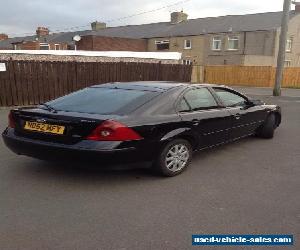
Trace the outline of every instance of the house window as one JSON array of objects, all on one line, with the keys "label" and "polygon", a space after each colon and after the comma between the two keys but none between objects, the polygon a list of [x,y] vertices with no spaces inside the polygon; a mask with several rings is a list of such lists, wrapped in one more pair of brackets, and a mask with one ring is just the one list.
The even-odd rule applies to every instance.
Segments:
[{"label": "house window", "polygon": [[286,52],[291,52],[292,48],[292,44],[293,42],[292,38],[288,38],[290,39],[287,39],[286,44]]},{"label": "house window", "polygon": [[169,50],[170,45],[170,41],[168,40],[164,40],[160,41],[155,41],[156,46],[157,50]]},{"label": "house window", "polygon": [[68,45],[67,46],[67,50],[77,50],[77,48],[76,44],[72,45],[72,44]]},{"label": "house window", "polygon": [[184,49],[191,49],[192,47],[191,40],[184,40]]},{"label": "house window", "polygon": [[55,50],[60,50],[60,44],[55,44]]},{"label": "house window", "polygon": [[186,59],[182,60],[183,64],[186,65],[191,65],[192,63],[193,62],[189,59]]},{"label": "house window", "polygon": [[218,37],[213,37],[212,42],[212,50],[221,50],[221,48],[222,40],[220,36],[216,36]]},{"label": "house window", "polygon": [[228,39],[228,50],[238,50],[239,48],[239,37],[237,36],[229,36]]},{"label": "house window", "polygon": [[291,60],[285,60],[284,65],[286,67],[291,67]]},{"label": "house window", "polygon": [[50,49],[50,45],[47,43],[40,43],[40,50],[49,50]]}]

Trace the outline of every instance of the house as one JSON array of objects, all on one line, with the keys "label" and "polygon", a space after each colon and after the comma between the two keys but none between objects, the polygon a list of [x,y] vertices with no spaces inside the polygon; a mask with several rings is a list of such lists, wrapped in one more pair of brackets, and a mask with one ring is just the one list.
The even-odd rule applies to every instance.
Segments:
[{"label": "house", "polygon": [[127,51],[144,52],[148,52],[148,47],[147,49],[148,44],[146,39],[140,39],[128,38],[118,37],[96,36],[88,34],[81,37],[80,41],[76,42],[76,46],[78,50],[99,51]]},{"label": "house", "polygon": [[72,39],[76,35],[83,35],[91,30],[87,31],[63,32],[50,34],[49,29],[45,27],[38,27],[36,30],[36,34],[30,36],[10,38],[6,35],[6,38],[1,40],[1,34],[0,37],[0,50],[61,50],[74,49],[75,45],[75,41]]},{"label": "house", "polygon": [[1,33],[0,36],[0,41],[2,41],[8,39],[8,35],[3,33]]},{"label": "house", "polygon": [[88,35],[91,31],[95,32],[106,28],[106,23],[96,22],[91,22],[91,30],[68,32],[54,33],[50,34],[49,29],[45,27],[37,27],[35,35],[22,37],[8,38],[7,34],[0,34],[0,50],[76,50],[76,40],[81,40],[83,36],[85,38],[84,42],[78,41],[79,50],[100,51],[126,51],[147,52],[147,41],[144,39],[137,39],[118,37],[102,37],[98,36],[96,37]]},{"label": "house", "polygon": [[[132,25],[116,27],[112,27],[90,32],[86,34],[90,40],[92,36],[95,42],[98,37],[113,37],[137,39],[143,39],[147,40],[147,50],[152,52],[159,51],[181,52],[183,56],[183,63],[189,64],[206,65],[255,65],[274,66],[276,65],[278,49],[282,12],[275,12],[241,15],[234,15],[193,19],[188,19],[186,14],[182,12],[172,12],[170,22],[164,22],[139,25]],[[286,66],[300,66],[300,5],[296,2],[296,9],[290,12],[290,16],[288,36],[286,51]],[[85,43],[86,37],[83,36],[77,48],[81,50],[81,45]],[[93,49],[97,48],[96,41]]]},{"label": "house", "polygon": [[[0,50],[4,43],[15,49],[33,47],[36,49],[56,49],[56,44],[61,44],[57,48],[64,49],[71,49],[99,51],[117,50],[159,52],[165,51],[182,53],[182,62],[186,64],[207,65],[253,65],[276,66],[282,12],[274,12],[240,15],[228,15],[228,16],[188,19],[188,15],[182,11],[171,13],[170,22],[164,22],[136,25],[131,25],[115,27],[106,27],[106,23],[96,22],[91,23],[91,30],[50,34],[45,31],[45,34],[38,36],[38,30],[36,36],[24,38],[13,38],[0,41]],[[286,66],[300,66],[300,3],[295,3],[296,7],[290,14],[288,37],[286,47]],[[79,39],[75,43],[74,39],[75,35]],[[35,42],[36,47],[32,46]]]}]

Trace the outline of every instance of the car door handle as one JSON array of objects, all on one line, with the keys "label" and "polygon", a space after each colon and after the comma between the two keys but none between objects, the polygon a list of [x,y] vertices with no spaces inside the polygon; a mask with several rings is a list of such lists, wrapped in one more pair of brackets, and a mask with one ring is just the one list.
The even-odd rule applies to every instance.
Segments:
[{"label": "car door handle", "polygon": [[200,124],[200,120],[196,119],[194,119],[193,118],[192,123],[194,126],[198,126]]},{"label": "car door handle", "polygon": [[238,113],[234,115],[235,119],[238,120],[241,118],[241,114]]}]

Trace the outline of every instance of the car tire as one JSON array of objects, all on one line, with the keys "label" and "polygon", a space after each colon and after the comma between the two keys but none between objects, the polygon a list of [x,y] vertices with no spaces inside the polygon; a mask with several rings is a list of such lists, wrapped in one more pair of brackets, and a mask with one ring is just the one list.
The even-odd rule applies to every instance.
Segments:
[{"label": "car tire", "polygon": [[274,134],[274,132],[276,125],[276,118],[274,114],[270,114],[267,118],[263,125],[259,128],[256,134],[260,137],[262,138],[266,138],[268,139],[273,138]]},{"label": "car tire", "polygon": [[192,157],[193,150],[191,144],[187,140],[181,139],[176,139],[171,141],[164,145],[164,146],[160,152],[156,161],[154,164],[154,170],[159,174],[164,176],[169,177],[175,176],[181,173],[187,168],[191,161]]}]

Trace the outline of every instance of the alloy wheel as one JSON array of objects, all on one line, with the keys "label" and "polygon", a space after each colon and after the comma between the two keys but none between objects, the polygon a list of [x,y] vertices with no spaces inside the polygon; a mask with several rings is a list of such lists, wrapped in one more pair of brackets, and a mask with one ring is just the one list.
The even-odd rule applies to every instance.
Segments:
[{"label": "alloy wheel", "polygon": [[187,164],[189,159],[189,150],[186,145],[182,144],[177,144],[172,147],[171,147],[166,155],[165,162],[166,166],[170,171],[175,172],[182,170]]}]

